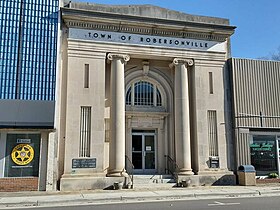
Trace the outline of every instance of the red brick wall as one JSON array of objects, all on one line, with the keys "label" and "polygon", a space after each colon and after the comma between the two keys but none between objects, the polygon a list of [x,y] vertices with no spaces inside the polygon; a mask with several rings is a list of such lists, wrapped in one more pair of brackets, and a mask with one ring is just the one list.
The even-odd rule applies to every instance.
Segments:
[{"label": "red brick wall", "polygon": [[25,177],[21,178],[0,178],[0,192],[8,192],[25,191],[37,191],[38,189],[38,177]]}]

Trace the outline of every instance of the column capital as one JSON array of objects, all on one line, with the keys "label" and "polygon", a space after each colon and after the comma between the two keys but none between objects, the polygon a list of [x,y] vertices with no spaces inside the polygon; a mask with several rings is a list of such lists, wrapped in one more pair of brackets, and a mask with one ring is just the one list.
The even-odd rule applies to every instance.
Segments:
[{"label": "column capital", "polygon": [[126,54],[121,54],[109,53],[107,57],[108,59],[112,61],[112,60],[116,59],[120,59],[124,61],[125,62],[129,61],[130,60],[130,56]]},{"label": "column capital", "polygon": [[175,57],[172,64],[176,66],[177,65],[181,65],[179,64],[189,66],[193,66],[194,62],[194,60],[192,59],[176,58]]}]

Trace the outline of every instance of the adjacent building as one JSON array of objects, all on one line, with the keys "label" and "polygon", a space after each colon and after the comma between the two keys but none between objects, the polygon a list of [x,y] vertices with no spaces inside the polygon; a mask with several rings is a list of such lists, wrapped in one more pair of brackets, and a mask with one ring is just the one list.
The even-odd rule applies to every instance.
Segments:
[{"label": "adjacent building", "polygon": [[280,126],[280,87],[279,83],[280,77],[280,62],[274,61],[265,61],[233,58],[228,60],[228,71],[230,80],[227,84],[231,86],[228,99],[232,105],[232,117],[228,117],[232,120],[232,129],[236,152],[236,166],[244,164],[251,164],[255,167],[257,176],[267,176],[271,173],[279,173]]},{"label": "adjacent building", "polygon": [[10,0],[8,1],[0,1],[0,191],[19,190],[44,190],[46,186],[46,171],[47,159],[48,137],[50,131],[54,126],[54,110],[56,70],[57,46],[58,0],[45,1],[39,0]]}]

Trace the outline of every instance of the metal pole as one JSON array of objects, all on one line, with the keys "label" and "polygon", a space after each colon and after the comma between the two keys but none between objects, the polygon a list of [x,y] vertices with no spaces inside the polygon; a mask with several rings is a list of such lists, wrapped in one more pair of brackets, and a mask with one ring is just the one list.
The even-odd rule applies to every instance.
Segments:
[{"label": "metal pole", "polygon": [[263,127],[263,116],[261,111],[260,114],[260,126]]}]

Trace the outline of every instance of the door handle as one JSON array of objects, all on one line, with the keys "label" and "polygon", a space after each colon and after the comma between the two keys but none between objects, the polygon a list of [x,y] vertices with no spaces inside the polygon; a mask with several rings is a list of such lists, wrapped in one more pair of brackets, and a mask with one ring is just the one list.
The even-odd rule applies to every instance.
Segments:
[{"label": "door handle", "polygon": [[144,158],[146,155],[146,151],[144,151]]}]

